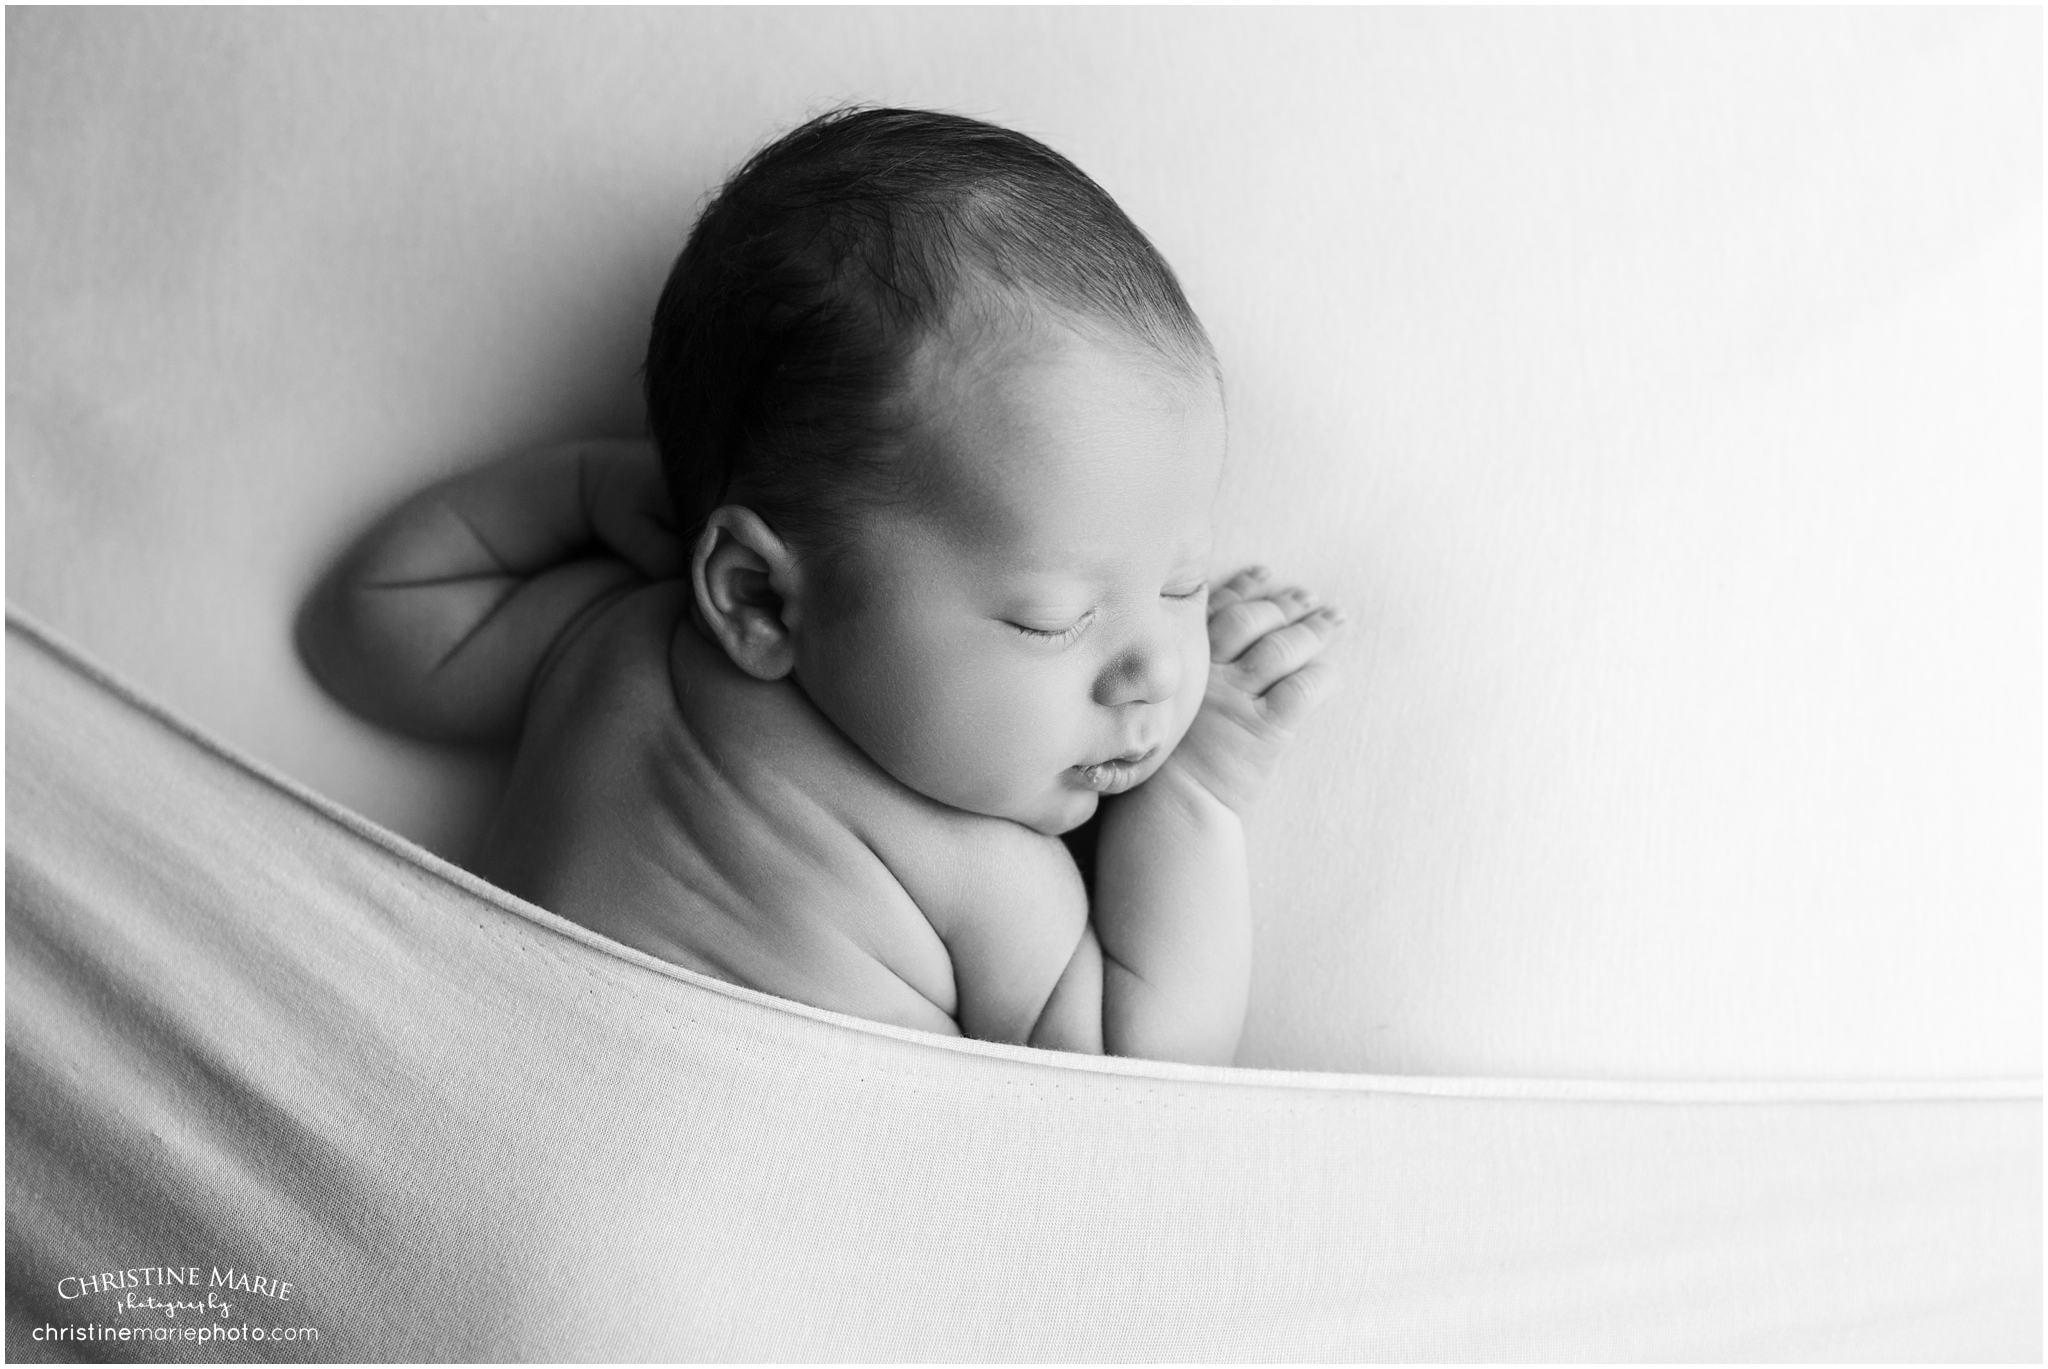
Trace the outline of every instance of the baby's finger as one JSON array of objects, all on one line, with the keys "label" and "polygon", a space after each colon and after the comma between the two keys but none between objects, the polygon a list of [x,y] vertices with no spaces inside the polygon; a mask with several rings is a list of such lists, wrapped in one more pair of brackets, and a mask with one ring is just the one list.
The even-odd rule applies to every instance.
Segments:
[{"label": "baby's finger", "polygon": [[1257,591],[1270,574],[1264,566],[1251,566],[1241,570],[1211,588],[1208,598],[1208,613],[1212,618],[1217,612]]},{"label": "baby's finger", "polygon": [[1253,598],[1245,598],[1212,613],[1208,623],[1212,661],[1223,664],[1235,661],[1260,639],[1302,618],[1316,608],[1319,602],[1315,595],[1297,587],[1288,587]]},{"label": "baby's finger", "polygon": [[1325,648],[1341,628],[1345,620],[1340,610],[1322,607],[1278,631],[1268,633],[1247,650],[1234,665],[1240,685],[1247,693],[1262,694],[1283,678],[1302,668]]},{"label": "baby's finger", "polygon": [[1284,729],[1292,730],[1334,693],[1341,678],[1341,670],[1326,659],[1316,659],[1278,681],[1258,699],[1258,707],[1267,720]]}]

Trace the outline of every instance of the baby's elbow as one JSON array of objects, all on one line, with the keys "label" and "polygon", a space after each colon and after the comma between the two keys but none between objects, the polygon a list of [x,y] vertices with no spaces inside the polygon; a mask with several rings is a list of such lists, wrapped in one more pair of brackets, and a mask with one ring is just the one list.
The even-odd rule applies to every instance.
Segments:
[{"label": "baby's elbow", "polygon": [[298,658],[316,684],[339,701],[347,703],[348,666],[351,655],[351,634],[347,611],[347,595],[341,591],[334,574],[324,578],[301,603],[292,626],[292,640]]},{"label": "baby's elbow", "polygon": [[422,705],[428,702],[414,653],[407,650],[402,624],[393,622],[387,607],[365,595],[345,564],[323,579],[302,603],[293,623],[293,644],[303,666],[322,691],[350,712],[370,722],[408,734],[439,740],[449,729]]},{"label": "baby's elbow", "polygon": [[1213,992],[1164,991],[1111,958],[1105,968],[1104,1053],[1127,1057],[1206,1066],[1233,1066],[1243,1026],[1243,1004],[1231,1002],[1230,994]]},{"label": "baby's elbow", "polygon": [[1100,947],[1092,926],[1087,926],[1067,967],[1048,999],[1026,1043],[1033,1047],[1095,1055],[1105,1054],[1103,1015],[1103,962]]},{"label": "baby's elbow", "polygon": [[1091,1013],[1042,1015],[1025,1044],[1033,1048],[1097,1056],[1106,1055],[1099,1006]]}]

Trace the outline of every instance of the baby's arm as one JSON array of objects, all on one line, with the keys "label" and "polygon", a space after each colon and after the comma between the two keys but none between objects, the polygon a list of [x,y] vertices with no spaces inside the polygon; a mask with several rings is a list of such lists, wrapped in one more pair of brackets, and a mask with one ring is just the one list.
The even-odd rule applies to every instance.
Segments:
[{"label": "baby's arm", "polygon": [[[1101,974],[1101,1047],[1118,1055],[1228,1064],[1236,1052],[1248,994],[1251,934],[1243,819],[1294,731],[1329,692],[1336,670],[1319,656],[1341,627],[1343,616],[1297,588],[1274,589],[1256,568],[1230,579],[1212,595],[1209,618],[1212,664],[1205,701],[1187,736],[1162,768],[1137,790],[1105,802],[1098,841],[1091,921],[1101,966],[1086,943],[1068,974],[1085,979]],[[1068,986],[1064,980],[1046,1011],[1050,1020]]]},{"label": "baby's arm", "polygon": [[301,611],[296,634],[300,652],[317,680],[342,703],[367,718],[415,735],[441,740],[490,740],[516,734],[539,666],[576,623],[612,595],[650,580],[682,575],[684,557],[671,528],[659,463],[649,443],[591,440],[514,456],[425,489],[375,526],[322,581]]}]

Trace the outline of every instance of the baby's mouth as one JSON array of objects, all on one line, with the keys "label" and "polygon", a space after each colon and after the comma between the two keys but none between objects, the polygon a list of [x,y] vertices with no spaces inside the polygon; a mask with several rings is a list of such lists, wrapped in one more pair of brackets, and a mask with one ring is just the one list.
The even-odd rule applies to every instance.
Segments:
[{"label": "baby's mouth", "polygon": [[1098,763],[1070,767],[1069,773],[1077,776],[1084,788],[1106,795],[1118,794],[1134,786],[1151,760],[1157,755],[1159,748],[1155,746],[1146,750],[1133,752]]}]

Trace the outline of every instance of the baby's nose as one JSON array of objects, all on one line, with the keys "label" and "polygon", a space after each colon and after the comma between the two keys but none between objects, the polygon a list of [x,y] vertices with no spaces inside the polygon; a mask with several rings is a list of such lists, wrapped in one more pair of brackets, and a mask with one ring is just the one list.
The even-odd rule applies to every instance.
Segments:
[{"label": "baby's nose", "polygon": [[1156,638],[1134,644],[1118,655],[1099,677],[1094,694],[1096,703],[1111,706],[1132,703],[1162,703],[1172,698],[1180,686],[1182,672],[1179,654],[1172,640]]}]

